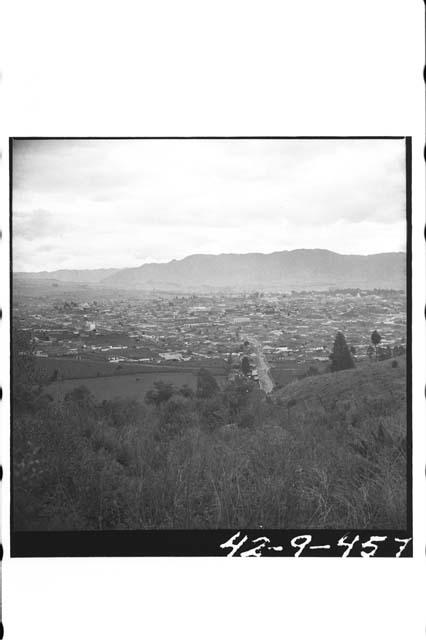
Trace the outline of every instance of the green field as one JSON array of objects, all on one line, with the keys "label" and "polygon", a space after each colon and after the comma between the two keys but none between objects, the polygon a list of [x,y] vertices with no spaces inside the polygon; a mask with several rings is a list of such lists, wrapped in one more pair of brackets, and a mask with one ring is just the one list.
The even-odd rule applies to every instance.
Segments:
[{"label": "green field", "polygon": [[[136,399],[143,402],[146,392],[153,387],[154,382],[160,380],[173,384],[176,388],[186,385],[195,390],[197,379],[196,374],[190,371],[182,371],[180,372],[157,372],[126,375],[109,376],[96,378],[84,378],[65,380],[52,383],[46,387],[46,391],[56,400],[62,400],[66,393],[77,387],[82,385],[88,388],[98,401],[109,400],[116,398]],[[225,379],[224,376],[216,376],[219,383]]]},{"label": "green field", "polygon": [[225,363],[218,359],[212,359],[208,361],[190,361],[186,362],[158,364],[130,363],[112,363],[99,359],[78,360],[74,358],[49,358],[36,358],[34,362],[39,381],[45,384],[52,380],[52,376],[56,370],[63,380],[70,380],[103,376],[125,376],[130,374],[165,373],[171,373],[190,372],[194,374],[202,367],[206,367],[215,375],[225,375]]}]

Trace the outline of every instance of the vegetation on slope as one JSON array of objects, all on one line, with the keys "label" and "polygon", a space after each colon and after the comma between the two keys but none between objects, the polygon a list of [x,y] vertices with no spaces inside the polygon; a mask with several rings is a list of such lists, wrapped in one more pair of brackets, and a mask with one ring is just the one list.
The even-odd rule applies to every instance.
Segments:
[{"label": "vegetation on slope", "polygon": [[406,494],[406,418],[404,361],[371,363],[367,367],[316,376],[297,381],[267,398],[255,385],[242,378],[220,389],[207,371],[201,372],[197,393],[186,387],[179,389],[157,384],[147,399],[149,403],[117,400],[98,404],[85,387],[73,390],[63,402],[53,402],[31,378],[31,366],[15,357],[13,446],[14,450],[14,517],[17,530],[181,528],[294,528],[298,527],[361,528],[403,528],[405,524]]}]

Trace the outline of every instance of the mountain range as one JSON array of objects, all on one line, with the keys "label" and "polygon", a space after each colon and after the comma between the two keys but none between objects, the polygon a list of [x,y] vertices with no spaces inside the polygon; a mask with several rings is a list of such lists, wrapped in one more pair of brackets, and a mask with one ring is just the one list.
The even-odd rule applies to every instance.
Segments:
[{"label": "mountain range", "polygon": [[46,280],[95,284],[116,288],[166,289],[170,290],[209,289],[278,290],[282,290],[337,287],[342,288],[360,288],[365,289],[382,288],[405,289],[406,254],[402,252],[384,253],[369,255],[343,255],[328,250],[312,249],[289,250],[266,254],[258,253],[213,255],[197,254],[165,263],[147,263],[135,268],[45,271],[36,273],[19,272],[14,275],[17,279]]}]

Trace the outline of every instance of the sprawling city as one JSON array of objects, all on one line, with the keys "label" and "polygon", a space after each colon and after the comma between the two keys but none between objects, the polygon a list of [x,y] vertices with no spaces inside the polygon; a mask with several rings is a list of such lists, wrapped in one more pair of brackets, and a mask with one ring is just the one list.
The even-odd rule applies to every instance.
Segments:
[{"label": "sprawling city", "polygon": [[[180,375],[194,387],[195,374],[200,367],[210,368],[218,378],[223,380],[245,375],[256,381],[265,392],[294,380],[312,370],[325,371],[330,363],[329,357],[337,330],[343,332],[357,363],[373,357],[370,335],[377,329],[381,337],[379,352],[380,360],[405,353],[406,343],[405,295],[403,291],[379,290],[294,291],[282,295],[256,292],[250,294],[180,295],[164,292],[108,292],[88,286],[75,288],[67,293],[56,293],[58,285],[44,288],[48,295],[34,296],[34,282],[31,291],[21,297],[18,289],[13,309],[16,326],[31,336],[32,351],[38,361],[37,366],[51,383],[51,390],[56,393],[78,385],[80,379],[104,399],[115,396],[140,397],[144,375],[149,380],[167,371],[178,381]],[[103,394],[101,378],[118,377],[116,394],[108,379]],[[243,375],[242,361],[250,364]]]}]

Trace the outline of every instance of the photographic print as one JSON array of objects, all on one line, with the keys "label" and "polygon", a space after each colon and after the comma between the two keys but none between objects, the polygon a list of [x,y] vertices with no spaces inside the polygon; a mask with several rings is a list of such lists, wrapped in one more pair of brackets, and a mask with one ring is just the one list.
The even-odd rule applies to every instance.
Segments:
[{"label": "photographic print", "polygon": [[88,543],[93,554],[216,555],[246,543],[273,553],[282,551],[280,534],[292,540],[292,553],[309,545],[339,555],[361,539],[363,546],[392,540],[394,556],[411,537],[410,139],[400,138],[305,138],[11,139],[11,259],[12,553],[25,555],[84,555]]}]

